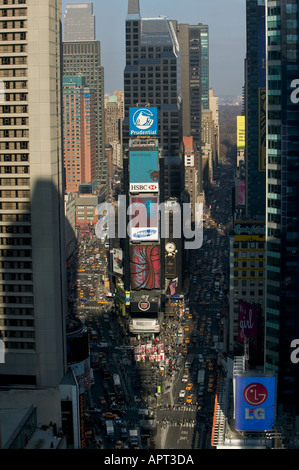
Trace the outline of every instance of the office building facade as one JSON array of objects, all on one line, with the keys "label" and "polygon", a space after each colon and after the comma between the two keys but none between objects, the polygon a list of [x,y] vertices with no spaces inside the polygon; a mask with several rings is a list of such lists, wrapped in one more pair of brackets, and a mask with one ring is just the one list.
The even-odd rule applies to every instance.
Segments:
[{"label": "office building facade", "polygon": [[299,72],[298,49],[298,30],[299,14],[298,1],[266,1],[267,40],[267,109],[268,113],[267,133],[266,187],[267,191],[266,216],[267,267],[266,324],[265,355],[266,370],[275,372],[278,376],[278,405],[281,405],[284,411],[289,411],[298,418],[299,410],[299,388],[298,365],[292,363],[289,352],[292,340],[299,337],[298,313],[299,309],[298,291],[299,253],[298,203],[299,199],[299,178],[298,163],[299,147],[298,130],[299,112],[296,86]]},{"label": "office building facade", "polygon": [[94,91],[87,87],[85,81],[84,77],[77,76],[71,77],[63,77],[63,114],[64,136],[64,161],[66,189],[67,192],[71,191],[77,193],[81,184],[91,182],[95,180],[97,175],[96,168],[96,140],[95,117],[95,102]]},{"label": "office building facade", "polygon": [[93,13],[93,3],[69,3],[66,8],[64,16],[64,39],[66,42],[79,41],[94,41],[96,36],[95,21],[95,17]]},{"label": "office building facade", "polygon": [[[63,76],[73,76],[77,75],[84,76],[88,87],[94,90],[95,96],[95,118],[96,140],[97,162],[97,178],[101,184],[105,186],[107,179],[107,165],[105,161],[105,130],[104,87],[104,70],[101,64],[101,43],[95,39],[95,29],[91,28],[85,40],[80,39],[81,35],[81,24],[79,29],[74,22],[72,15],[65,14],[64,30],[65,32],[63,46]],[[86,4],[69,4],[66,11],[76,11],[77,6]],[[94,22],[91,8],[86,15],[90,17],[90,23]],[[82,30],[85,31],[85,23],[82,23]],[[68,40],[71,36],[72,40]]]},{"label": "office building facade", "polygon": [[182,138],[181,109],[180,74],[180,52],[175,30],[172,22],[165,17],[142,19],[140,13],[139,1],[128,1],[128,13],[126,19],[126,65],[124,73],[124,98],[125,102],[124,137],[124,147],[128,149],[128,128],[129,108],[134,107],[139,103],[143,105],[147,104],[158,108],[159,136],[159,143],[164,155],[174,156],[179,154]]},{"label": "office building facade", "polygon": [[[0,171],[1,175],[0,242],[0,323],[1,337],[5,346],[5,360],[0,365],[0,382],[1,386],[18,387],[18,392],[14,398],[14,406],[19,407],[22,402],[22,387],[32,387],[31,400],[35,389],[39,388],[40,404],[47,416],[55,417],[60,422],[60,406],[58,385],[66,370],[65,326],[66,310],[65,236],[63,182],[63,161],[61,139],[61,81],[60,70],[61,10],[56,0],[32,0],[13,2],[0,0],[1,27],[0,42],[0,76],[5,88],[4,102],[0,104]],[[49,403],[48,410],[45,409],[45,391],[51,387],[53,394],[48,395]],[[1,391],[1,406],[7,407],[8,399]]]},{"label": "office building facade", "polygon": [[245,66],[245,107],[246,111],[245,122],[246,129],[245,133],[246,139],[246,216],[250,218],[258,218],[265,221],[266,174],[266,52],[265,47],[266,43],[265,24],[265,0],[247,0],[246,5],[246,25],[247,29],[246,40],[247,46]]}]

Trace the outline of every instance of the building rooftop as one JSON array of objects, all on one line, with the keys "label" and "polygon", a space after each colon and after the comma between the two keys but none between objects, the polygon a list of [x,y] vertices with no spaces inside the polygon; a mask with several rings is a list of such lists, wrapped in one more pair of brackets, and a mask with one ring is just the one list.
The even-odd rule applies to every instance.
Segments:
[{"label": "building rooftop", "polygon": [[0,409],[0,448],[9,448],[9,445],[13,438],[19,427],[21,422],[26,419],[26,417],[31,409],[27,408],[10,408],[6,409]]}]

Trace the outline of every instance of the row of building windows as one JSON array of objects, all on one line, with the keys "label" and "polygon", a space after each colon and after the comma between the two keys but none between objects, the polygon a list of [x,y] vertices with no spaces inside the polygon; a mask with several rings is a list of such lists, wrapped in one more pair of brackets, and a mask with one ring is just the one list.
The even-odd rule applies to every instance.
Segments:
[{"label": "row of building windows", "polygon": [[13,327],[34,327],[34,320],[16,319],[1,319],[0,317],[0,326]]},{"label": "row of building windows", "polygon": [[0,246],[27,246],[31,245],[31,238],[27,237],[21,238],[1,238],[0,236]]},{"label": "row of building windows", "polygon": [[27,178],[0,178],[0,187],[20,186],[25,187],[30,187],[30,181],[29,177]]},{"label": "row of building windows", "polygon": [[0,261],[0,269],[10,269],[20,271],[18,270],[26,269],[30,270],[32,269],[32,265],[31,261]]},{"label": "row of building windows", "polygon": [[7,42],[14,41],[26,41],[27,37],[26,32],[19,32],[21,33],[15,32],[17,33],[1,33],[0,35],[0,39],[3,41],[9,41]]},{"label": "row of building windows", "polygon": [[[0,162],[28,162],[29,160],[29,154],[0,154]],[[8,197],[10,196],[5,196]],[[24,195],[23,197],[25,197]]]},{"label": "row of building windows", "polygon": [[29,166],[0,166],[0,174],[28,174],[29,172]]},{"label": "row of building windows", "polygon": [[33,297],[31,296],[0,296],[0,304],[33,304]]},{"label": "row of building windows", "polygon": [[33,286],[31,285],[20,285],[10,284],[12,285],[4,284],[0,284],[0,293],[8,293],[6,292],[13,293],[32,293],[33,291]]},{"label": "row of building windows", "polygon": [[0,214],[0,222],[8,223],[25,222],[29,222],[31,221],[31,217],[29,213],[22,213],[20,214]]},{"label": "row of building windows", "polygon": [[[0,273],[0,281],[32,281],[32,273]],[[1,310],[0,313],[1,315]]]}]

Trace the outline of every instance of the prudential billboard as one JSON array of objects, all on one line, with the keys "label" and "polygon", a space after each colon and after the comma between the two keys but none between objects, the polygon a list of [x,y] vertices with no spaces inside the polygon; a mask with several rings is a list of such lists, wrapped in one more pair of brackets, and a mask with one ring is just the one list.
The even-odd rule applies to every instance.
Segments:
[{"label": "prudential billboard", "polygon": [[146,107],[142,108],[136,107],[134,108],[130,108],[129,111],[130,136],[150,136],[157,135],[158,129],[157,108],[153,107]]},{"label": "prudential billboard", "polygon": [[240,431],[269,431],[273,429],[275,417],[275,410],[276,402],[275,397],[276,395],[275,376],[236,376],[235,389],[235,428]]}]

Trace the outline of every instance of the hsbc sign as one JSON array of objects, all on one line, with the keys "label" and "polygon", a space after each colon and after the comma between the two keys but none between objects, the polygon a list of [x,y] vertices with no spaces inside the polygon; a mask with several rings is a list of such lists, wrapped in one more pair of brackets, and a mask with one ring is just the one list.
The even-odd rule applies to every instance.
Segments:
[{"label": "hsbc sign", "polygon": [[157,183],[130,183],[130,193],[143,193],[141,192],[148,193],[154,193],[159,192],[159,184]]}]

